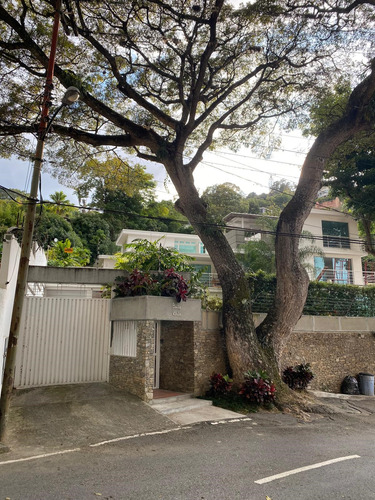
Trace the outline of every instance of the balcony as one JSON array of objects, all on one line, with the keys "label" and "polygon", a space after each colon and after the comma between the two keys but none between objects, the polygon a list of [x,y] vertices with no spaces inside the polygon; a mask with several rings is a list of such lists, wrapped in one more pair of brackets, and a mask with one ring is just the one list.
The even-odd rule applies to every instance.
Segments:
[{"label": "balcony", "polygon": [[[315,273],[309,273],[311,281],[312,280],[334,283],[347,285],[350,284],[355,284],[361,286],[358,282],[358,274],[356,279],[352,270],[341,270],[323,269],[317,277]],[[363,285],[375,285],[375,271],[362,271],[363,281]]]},{"label": "balcony", "polygon": [[220,284],[217,273],[202,273],[200,280],[203,284],[210,288],[220,288]]},{"label": "balcony", "polygon": [[375,271],[363,271],[364,284],[367,285],[374,285],[375,283]]},{"label": "balcony", "polygon": [[341,284],[353,284],[353,271],[345,269],[332,269],[324,268],[315,279],[318,281]]}]

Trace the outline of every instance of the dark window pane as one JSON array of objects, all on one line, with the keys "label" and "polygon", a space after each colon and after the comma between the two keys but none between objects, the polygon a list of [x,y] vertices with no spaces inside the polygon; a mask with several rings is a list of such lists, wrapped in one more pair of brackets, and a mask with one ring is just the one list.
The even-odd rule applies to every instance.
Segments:
[{"label": "dark window pane", "polygon": [[349,234],[348,223],[345,223],[333,221],[322,221],[323,245],[324,247],[343,248],[350,248]]}]

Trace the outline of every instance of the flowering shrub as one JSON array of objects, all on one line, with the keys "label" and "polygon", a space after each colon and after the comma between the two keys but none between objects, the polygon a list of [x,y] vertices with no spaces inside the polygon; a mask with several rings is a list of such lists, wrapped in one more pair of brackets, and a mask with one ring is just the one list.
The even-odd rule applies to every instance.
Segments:
[{"label": "flowering shrub", "polygon": [[301,364],[294,367],[290,366],[284,369],[282,379],[291,389],[296,390],[302,390],[306,389],[309,383],[314,377],[309,364]]},{"label": "flowering shrub", "polygon": [[177,302],[186,301],[189,290],[188,284],[183,277],[172,269],[168,269],[161,273],[151,275],[150,273],[141,271],[135,269],[126,277],[120,277],[116,278],[114,292],[116,297],[124,297],[150,295],[159,296],[175,297]]},{"label": "flowering shrub", "polygon": [[160,296],[176,297],[177,302],[186,301],[189,292],[189,288],[187,283],[182,276],[174,271],[174,269],[166,269],[163,273],[158,275],[157,281],[160,286]]},{"label": "flowering shrub", "polygon": [[207,396],[212,397],[216,397],[228,394],[231,390],[233,381],[228,375],[223,375],[219,373],[213,373],[210,378],[210,387],[207,392]]},{"label": "flowering shrub", "polygon": [[240,395],[251,402],[259,404],[270,403],[274,403],[275,399],[276,392],[276,388],[265,372],[257,372],[249,371],[244,374],[245,380],[241,386],[239,392]]},{"label": "flowering shrub", "polygon": [[126,277],[117,277],[115,281],[115,286],[114,290],[115,296],[120,297],[138,296],[147,295],[154,295],[155,282],[149,273],[146,273],[135,269]]}]

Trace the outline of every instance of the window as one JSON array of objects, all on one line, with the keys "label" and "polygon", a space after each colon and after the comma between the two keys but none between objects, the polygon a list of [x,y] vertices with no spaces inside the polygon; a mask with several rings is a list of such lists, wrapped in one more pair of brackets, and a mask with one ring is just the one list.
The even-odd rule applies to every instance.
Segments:
[{"label": "window", "polygon": [[341,248],[350,248],[349,235],[348,223],[339,222],[333,221],[322,221],[323,245],[324,247]]},{"label": "window", "polygon": [[207,253],[203,243],[201,241],[199,244],[199,252],[200,254],[204,254]]},{"label": "window", "polygon": [[197,243],[193,241],[181,241],[175,240],[174,244],[174,248],[178,250],[182,253],[190,254],[197,253]]},{"label": "window", "polygon": [[352,284],[353,282],[352,263],[351,259],[339,258],[332,258],[314,257],[315,278],[319,281],[329,282],[341,284]]},{"label": "window", "polygon": [[121,356],[136,357],[137,353],[137,325],[135,321],[112,321],[112,327],[111,354]]},{"label": "window", "polygon": [[203,271],[199,279],[199,281],[205,285],[209,286],[210,284],[210,275],[212,271],[211,266],[212,265],[206,264],[193,264],[195,263],[191,264],[195,272]]}]

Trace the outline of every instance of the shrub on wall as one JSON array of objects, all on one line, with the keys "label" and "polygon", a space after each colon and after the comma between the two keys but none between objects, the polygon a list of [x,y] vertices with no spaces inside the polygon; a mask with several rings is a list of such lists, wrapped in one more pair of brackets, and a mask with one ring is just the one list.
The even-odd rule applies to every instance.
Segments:
[{"label": "shrub on wall", "polygon": [[[303,314],[310,315],[353,316],[371,317],[375,315],[375,286],[368,286],[364,287],[352,285],[344,285],[322,282],[311,282],[309,286],[308,294]],[[249,280],[252,291],[253,300],[252,298],[253,311],[261,313],[268,312],[269,308],[272,304],[276,286],[276,276],[261,272],[249,274]]]},{"label": "shrub on wall", "polygon": [[135,296],[152,295],[176,298],[177,302],[186,301],[189,291],[189,287],[183,276],[175,272],[174,269],[168,269],[160,273],[151,275],[150,273],[141,271],[135,269],[128,276],[116,278],[114,292],[116,297],[128,297]]}]

